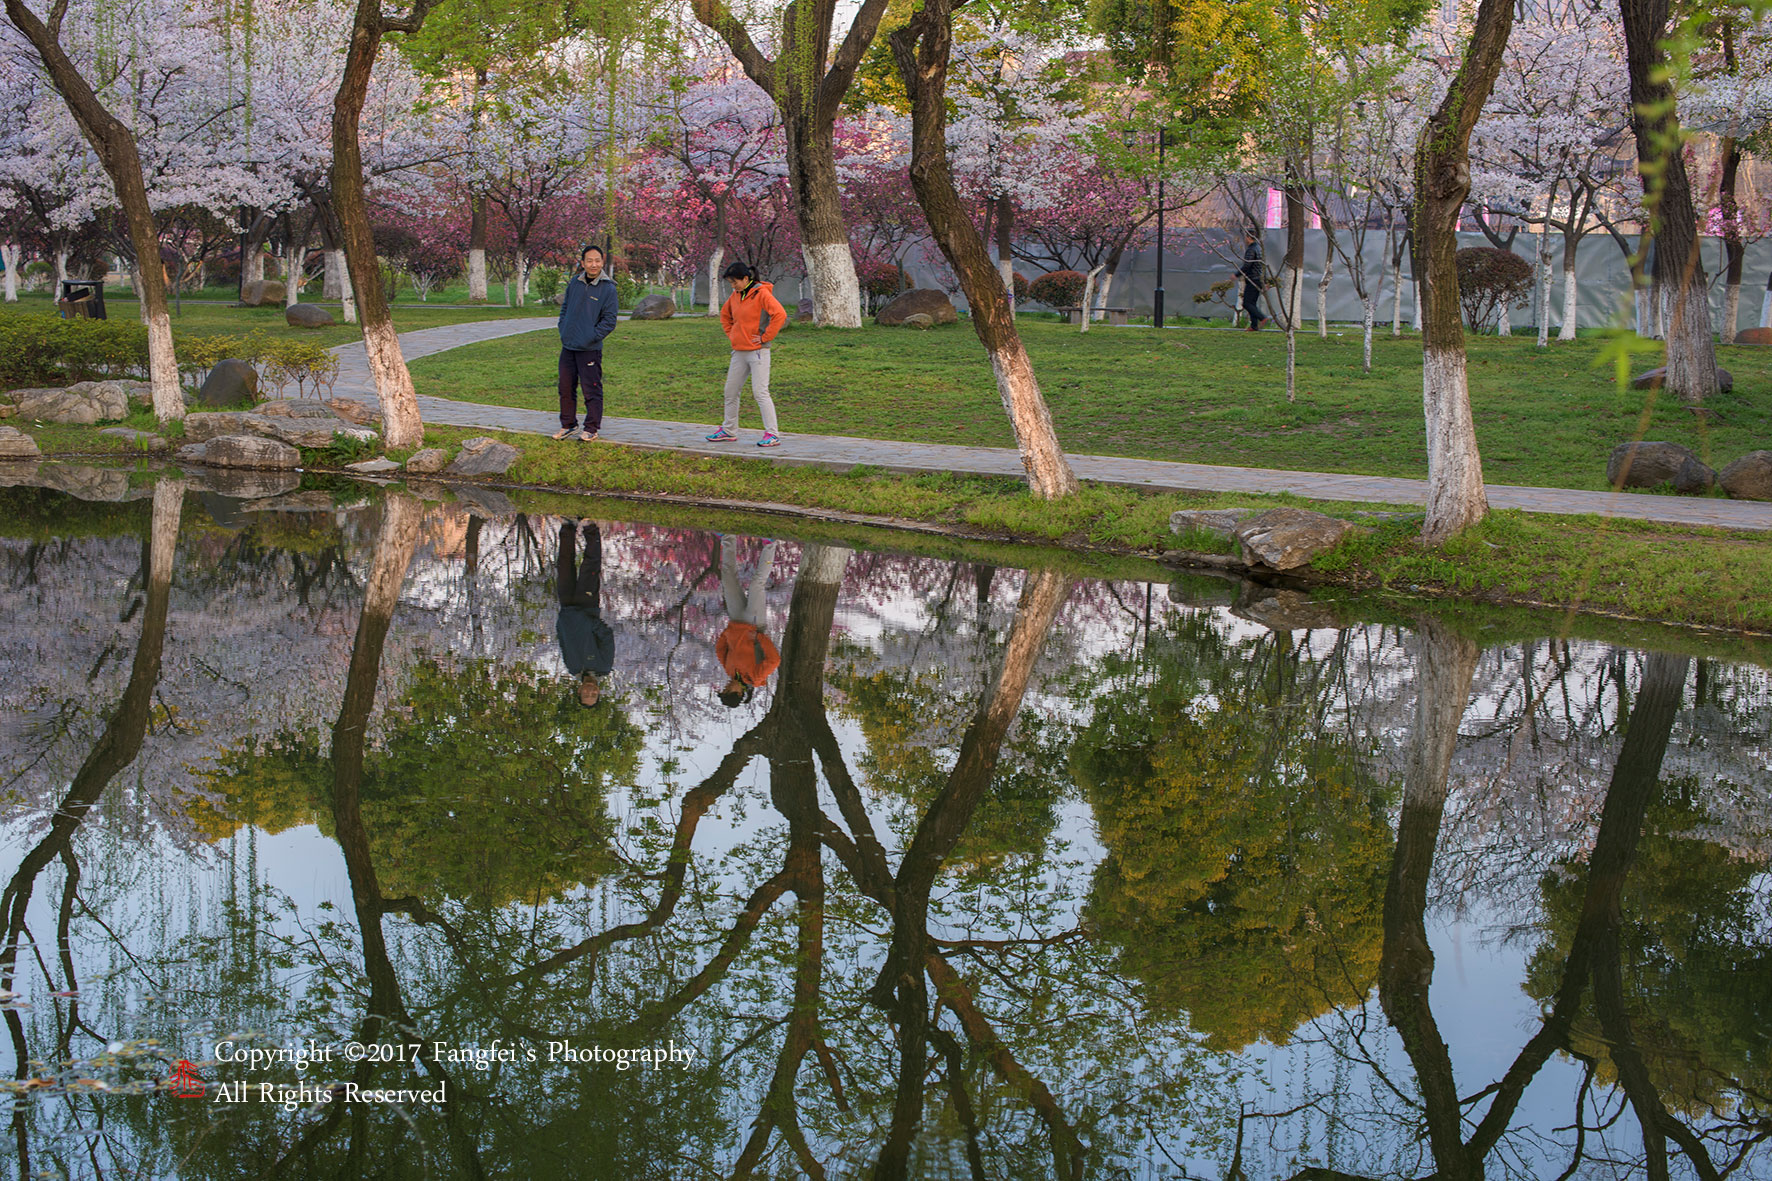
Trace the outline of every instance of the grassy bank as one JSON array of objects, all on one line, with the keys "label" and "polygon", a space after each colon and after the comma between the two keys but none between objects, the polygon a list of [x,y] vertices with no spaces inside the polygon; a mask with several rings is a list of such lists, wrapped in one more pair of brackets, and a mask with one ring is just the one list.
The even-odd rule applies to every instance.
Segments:
[{"label": "grassy bank", "polygon": [[[1672,623],[1772,632],[1772,546],[1763,535],[1612,520],[1593,516],[1566,517],[1501,511],[1442,548],[1422,549],[1409,522],[1385,523],[1319,560],[1308,576],[1336,586],[1422,597],[1556,606]],[[965,536],[1150,556],[1186,549],[1228,556],[1234,545],[1196,532],[1179,538],[1169,532],[1168,518],[1176,509],[1290,504],[1338,515],[1396,505],[1308,502],[1289,496],[1141,492],[1135,489],[1094,487],[1056,504],[1035,501],[1018,482],[940,473],[908,475],[862,470],[845,473],[776,466],[765,460],[703,458],[609,446],[554,443],[538,436],[501,435],[523,453],[507,482],[571,491],[762,505],[939,528]],[[427,427],[427,444],[450,447],[475,430]]]},{"label": "grassy bank", "polygon": [[[1361,373],[1359,332],[1299,337],[1297,402],[1285,401],[1283,336],[1218,330],[1098,328],[1086,334],[1056,323],[1024,318],[1021,329],[1065,448],[1077,452],[1234,465],[1425,478],[1419,337],[1377,339],[1372,374]],[[1541,350],[1526,336],[1470,338],[1472,404],[1487,478],[1492,482],[1604,489],[1606,457],[1615,443],[1636,438],[1666,439],[1689,446],[1715,468],[1768,444],[1764,426],[1772,416],[1772,349],[1741,346],[1719,350],[1735,378],[1734,392],[1714,399],[1704,416],[1647,392],[1616,390],[1611,369],[1597,366],[1604,341],[1592,336]],[[841,434],[936,443],[1012,446],[987,358],[967,323],[924,332],[873,327],[843,332],[794,326],[773,347],[772,388],[785,432]],[[709,423],[716,421],[729,348],[715,321],[689,318],[622,325],[606,350],[607,411],[615,415]],[[417,360],[411,366],[420,393],[548,411],[554,407],[558,342],[552,332],[489,341]],[[760,425],[747,398],[745,425]],[[1639,370],[1659,362],[1651,356],[1638,357]]]}]

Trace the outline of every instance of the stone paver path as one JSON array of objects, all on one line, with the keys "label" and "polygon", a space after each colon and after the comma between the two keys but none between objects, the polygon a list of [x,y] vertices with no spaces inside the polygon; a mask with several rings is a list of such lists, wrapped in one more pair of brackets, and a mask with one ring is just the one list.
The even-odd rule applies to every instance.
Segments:
[{"label": "stone paver path", "polygon": [[[601,435],[607,442],[696,454],[766,458],[779,463],[845,468],[861,465],[902,472],[947,471],[970,474],[1022,477],[1019,455],[1012,449],[927,444],[838,436],[784,436],[783,446],[765,452],[752,445],[756,435],[744,430],[738,443],[708,444],[704,437],[713,425],[606,416]],[[1075,454],[1069,457],[1079,478],[1107,483],[1170,490],[1268,493],[1289,492],[1307,499],[1424,505],[1425,480],[1235,467]],[[1560,514],[1591,514],[1664,523],[1772,531],[1772,503],[1489,484],[1487,490],[1490,506]],[[420,396],[420,410],[425,422],[542,434],[558,429],[556,414]],[[477,342],[554,327],[551,317],[478,322],[401,333],[401,346],[408,360]],[[376,398],[362,343],[335,347],[342,363],[336,393],[367,400]],[[717,408],[718,391],[710,386],[709,409]]]}]

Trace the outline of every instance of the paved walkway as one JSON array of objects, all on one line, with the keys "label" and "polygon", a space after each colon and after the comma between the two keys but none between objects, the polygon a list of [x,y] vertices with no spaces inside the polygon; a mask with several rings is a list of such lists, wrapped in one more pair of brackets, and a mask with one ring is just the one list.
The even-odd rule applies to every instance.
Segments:
[{"label": "paved walkway", "polygon": [[[739,443],[709,444],[703,438],[713,425],[606,416],[601,435],[609,442],[695,454],[764,458],[790,465],[812,465],[843,469],[857,465],[904,472],[947,471],[970,474],[1022,477],[1019,455],[1012,449],[925,444],[838,436],[785,436],[782,447],[759,452],[747,430]],[[1079,478],[1106,483],[1170,490],[1267,493],[1288,492],[1308,499],[1424,505],[1427,483],[1421,480],[1208,465],[1074,454],[1070,460]],[[1772,503],[1487,484],[1490,507],[1565,514],[1591,514],[1664,523],[1772,531]],[[425,422],[542,434],[557,430],[557,414],[420,396],[420,409]],[[401,333],[400,340],[407,360],[477,342],[555,327],[551,317],[478,322]],[[362,343],[335,347],[342,363],[336,393],[366,400],[376,398]]]}]

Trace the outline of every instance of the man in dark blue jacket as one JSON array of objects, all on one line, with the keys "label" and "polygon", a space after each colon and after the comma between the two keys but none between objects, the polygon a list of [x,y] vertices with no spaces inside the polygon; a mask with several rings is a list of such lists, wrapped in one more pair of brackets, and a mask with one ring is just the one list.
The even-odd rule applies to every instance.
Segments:
[{"label": "man in dark blue jacket", "polygon": [[603,415],[603,395],[601,366],[603,341],[617,325],[618,297],[614,281],[603,272],[605,259],[601,248],[590,244],[581,252],[581,267],[567,284],[562,298],[558,326],[561,342],[558,385],[561,429],[551,436],[557,440],[567,439],[578,430],[577,389],[582,386],[585,404],[585,426],[581,439],[588,442],[598,439]]},{"label": "man in dark blue jacket", "polygon": [[1261,325],[1267,318],[1261,309],[1261,297],[1265,280],[1265,266],[1261,236],[1252,226],[1244,231],[1245,249],[1240,273],[1243,281],[1241,303],[1249,318],[1248,331],[1259,331]]},{"label": "man in dark blue jacket", "polygon": [[593,521],[582,522],[584,553],[582,566],[575,561],[575,525],[569,521],[562,523],[559,536],[557,571],[557,589],[560,607],[555,628],[566,670],[578,681],[576,690],[579,703],[588,708],[597,705],[601,694],[600,678],[609,675],[614,662],[614,632],[601,615],[602,540],[599,526]]}]

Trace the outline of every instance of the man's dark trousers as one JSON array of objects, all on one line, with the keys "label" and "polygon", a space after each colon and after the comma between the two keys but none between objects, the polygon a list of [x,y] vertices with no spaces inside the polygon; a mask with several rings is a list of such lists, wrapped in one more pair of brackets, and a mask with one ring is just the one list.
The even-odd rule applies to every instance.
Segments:
[{"label": "man's dark trousers", "polygon": [[584,524],[584,557],[582,565],[575,561],[575,530],[571,522],[563,523],[560,530],[557,563],[557,590],[560,607],[583,607],[595,614],[599,612],[602,565],[602,541],[599,526],[594,523]]},{"label": "man's dark trousers", "polygon": [[1254,284],[1244,281],[1242,295],[1242,305],[1248,317],[1250,326],[1259,326],[1267,317],[1261,310],[1261,289]]},{"label": "man's dark trousers", "polygon": [[577,428],[577,391],[581,386],[584,392],[586,429],[594,433],[600,431],[603,414],[603,390],[601,368],[601,350],[579,351],[562,349],[558,369],[558,388],[561,426],[569,430]]}]

